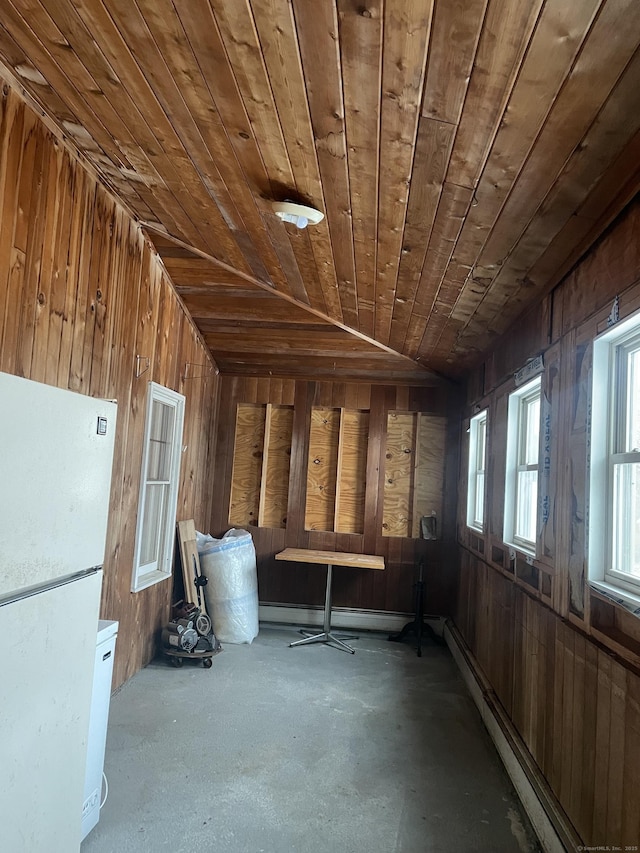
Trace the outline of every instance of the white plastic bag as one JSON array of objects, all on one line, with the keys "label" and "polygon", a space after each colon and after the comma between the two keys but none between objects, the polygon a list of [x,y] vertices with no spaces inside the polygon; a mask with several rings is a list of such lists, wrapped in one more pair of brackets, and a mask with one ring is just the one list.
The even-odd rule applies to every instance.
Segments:
[{"label": "white plastic bag", "polygon": [[202,572],[209,581],[204,588],[208,611],[211,618],[216,638],[223,643],[251,643],[258,633],[258,600],[256,556],[251,534],[244,530],[230,529],[220,540],[197,532],[197,544]]}]

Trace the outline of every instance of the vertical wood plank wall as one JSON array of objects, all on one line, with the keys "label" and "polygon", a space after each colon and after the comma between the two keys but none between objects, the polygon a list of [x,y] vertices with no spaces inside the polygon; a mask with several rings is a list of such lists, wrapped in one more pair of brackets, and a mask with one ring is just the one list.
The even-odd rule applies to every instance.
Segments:
[{"label": "vertical wood plank wall", "polygon": [[[413,585],[416,579],[416,553],[424,553],[427,561],[425,611],[431,613],[450,613],[453,602],[451,556],[444,540],[422,541],[408,538],[383,536],[382,501],[384,482],[384,440],[388,412],[395,409],[445,415],[452,404],[452,395],[440,389],[399,387],[356,383],[339,383],[223,376],[221,381],[215,475],[216,487],[211,520],[211,534],[220,536],[231,526],[228,521],[237,404],[274,404],[294,407],[288,506],[286,526],[280,529],[250,526],[257,552],[260,602],[307,605],[321,605],[324,600],[325,573],[313,567],[308,568],[274,560],[274,554],[286,547],[310,548],[382,555],[386,562],[386,571],[350,570],[336,571],[333,583],[333,599],[336,606],[408,613],[413,611]],[[364,495],[364,533],[358,534],[305,530],[306,481],[312,406],[332,409],[369,410],[366,491]],[[452,542],[455,526],[455,504],[450,498],[444,509],[444,538]],[[453,448],[447,460],[445,476],[449,478],[448,495],[454,494],[457,459]]]},{"label": "vertical wood plank wall", "polygon": [[[489,409],[487,533],[477,536],[465,526],[466,450],[462,448],[459,488],[458,533],[461,561],[455,622],[567,816],[587,846],[637,845],[640,834],[640,809],[638,798],[638,764],[640,741],[640,619],[599,596],[585,583],[588,394],[593,337],[604,329],[616,295],[622,319],[640,307],[640,203],[637,199],[557,289],[504,339],[469,378],[467,417],[483,406]],[[538,558],[528,567],[523,559],[510,563],[502,538],[507,395],[514,387],[512,373],[543,350],[545,362],[543,381],[549,438],[545,445],[541,482],[549,516],[539,531]]]},{"label": "vertical wood plank wall", "polygon": [[[130,593],[147,385],[150,379],[186,395],[186,407],[178,518],[194,517],[197,525],[206,526],[210,515],[213,444],[217,379],[211,358],[151,249],[132,220],[54,138],[19,97],[5,85],[0,102],[0,370],[85,394],[118,400],[118,418],[101,615],[120,622],[114,672],[114,687],[122,683],[155,656],[158,629],[167,621],[172,593],[170,580],[138,593]],[[136,355],[140,355],[148,369],[136,379]]]}]

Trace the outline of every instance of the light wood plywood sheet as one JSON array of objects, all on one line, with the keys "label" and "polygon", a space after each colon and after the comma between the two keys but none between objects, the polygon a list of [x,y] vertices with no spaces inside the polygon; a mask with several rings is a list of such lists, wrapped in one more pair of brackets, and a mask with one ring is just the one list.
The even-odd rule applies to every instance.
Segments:
[{"label": "light wood plywood sheet", "polygon": [[258,520],[265,423],[265,406],[246,404],[237,404],[236,427],[229,520],[229,524],[241,526],[257,525]]}]

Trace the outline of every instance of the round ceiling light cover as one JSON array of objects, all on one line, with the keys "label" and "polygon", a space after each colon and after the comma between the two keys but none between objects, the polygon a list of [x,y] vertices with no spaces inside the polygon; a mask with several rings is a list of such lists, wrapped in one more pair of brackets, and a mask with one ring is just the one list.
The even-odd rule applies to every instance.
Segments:
[{"label": "round ceiling light cover", "polygon": [[298,228],[303,229],[309,224],[317,224],[323,220],[324,214],[317,209],[290,201],[285,201],[281,202],[272,202],[273,211],[285,222],[289,222],[295,224]]}]

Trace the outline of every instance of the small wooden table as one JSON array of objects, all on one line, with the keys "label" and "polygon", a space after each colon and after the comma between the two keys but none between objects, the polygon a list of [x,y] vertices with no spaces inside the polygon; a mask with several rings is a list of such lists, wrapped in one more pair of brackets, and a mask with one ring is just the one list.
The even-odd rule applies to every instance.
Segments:
[{"label": "small wooden table", "polygon": [[288,548],[275,555],[275,559],[294,562],[327,565],[327,575],[324,614],[323,631],[318,634],[301,630],[306,636],[301,640],[290,643],[290,647],[320,642],[336,644],[339,648],[354,654],[356,650],[343,641],[347,639],[358,639],[358,636],[337,636],[331,632],[331,598],[332,572],[333,566],[341,566],[385,570],[384,559],[378,556],[297,548]]}]

